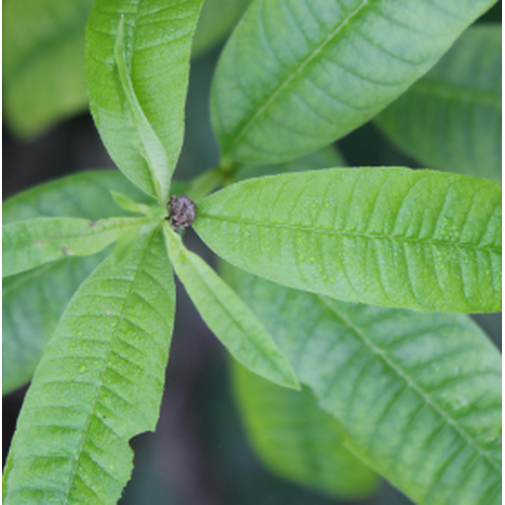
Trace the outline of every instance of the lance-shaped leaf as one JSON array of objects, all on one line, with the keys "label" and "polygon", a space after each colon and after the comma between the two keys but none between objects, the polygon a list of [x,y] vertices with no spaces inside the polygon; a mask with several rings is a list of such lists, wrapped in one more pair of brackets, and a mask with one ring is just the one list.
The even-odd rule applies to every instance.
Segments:
[{"label": "lance-shaped leaf", "polygon": [[37,369],[19,417],[4,476],[4,503],[53,503],[64,504],[93,503],[116,504],[131,473],[133,455],[128,443],[130,438],[147,430],[154,430],[157,421],[173,324],[175,297],[172,273],[165,250],[160,229],[142,236],[134,248],[120,265],[114,265],[108,259],[88,278],[71,300]]},{"label": "lance-shaped leaf", "polygon": [[[19,0],[14,2],[6,2],[3,7],[4,23],[3,41],[4,83],[4,111],[9,127],[18,135],[25,137],[36,135],[55,123],[71,115],[85,110],[89,104],[85,82],[85,25],[94,0],[77,0],[70,2],[66,0]],[[231,31],[248,4],[250,0],[207,0],[198,23],[192,48],[192,55],[198,55],[214,47]]]},{"label": "lance-shaped leaf", "polygon": [[86,20],[92,6],[93,0],[74,0],[70,2],[63,0],[19,0],[3,3],[3,71],[4,113],[9,126],[18,136],[29,137],[37,134],[55,122],[87,108],[87,99],[84,70],[84,36]]},{"label": "lance-shaped leaf", "polygon": [[174,269],[187,291],[203,319],[216,336],[225,346],[234,358],[255,373],[283,386],[298,389],[299,385],[289,363],[258,319],[236,294],[203,259],[186,249],[181,239],[168,225],[163,226],[168,253]]},{"label": "lance-shaped leaf", "polygon": [[312,388],[321,405],[339,420],[350,437],[348,443],[353,451],[417,503],[428,505],[499,505],[501,498],[501,363],[499,353],[486,336],[467,316],[433,313],[421,313],[339,302],[329,298],[285,288],[228,266],[225,277],[260,318],[291,362],[301,382]]},{"label": "lance-shaped leaf", "polygon": [[86,34],[86,71],[91,110],[101,136],[111,156],[125,175],[146,192],[157,197],[160,202],[167,200],[171,174],[175,167],[182,144],[184,128],[184,109],[188,79],[191,43],[198,16],[203,0],[184,0],[175,4],[165,5],[156,0],[151,0],[139,2],[135,0],[96,0],[89,18]]},{"label": "lance-shaped leaf", "polygon": [[[3,279],[2,300],[3,319],[2,326],[2,393],[7,394],[30,380],[47,342],[53,334],[59,319],[71,297],[84,280],[106,256],[107,250],[88,257],[65,257],[55,262]],[[101,217],[110,217],[124,214],[111,198],[110,187],[141,201],[153,204],[153,200],[133,185],[118,171],[104,170],[77,174],[32,188],[5,201],[2,206],[3,224],[45,216],[69,216],[97,220]]]},{"label": "lance-shaped leaf", "polygon": [[140,226],[143,220],[139,218],[108,218],[97,221],[75,218],[53,218],[41,217],[28,220],[15,222],[3,226],[2,235],[2,272],[3,276],[13,275],[68,256],[85,256],[99,252],[133,227]]},{"label": "lance-shaped leaf", "polygon": [[501,181],[501,145],[502,139],[501,116],[501,25],[482,25],[469,28],[435,67],[376,118],[377,125],[405,152],[430,167]]},{"label": "lance-shaped leaf", "polygon": [[355,457],[344,445],[345,433],[340,423],[319,407],[316,399],[310,389],[304,386],[300,392],[279,387],[257,376],[235,362],[233,369],[234,389],[244,424],[250,439],[259,457],[273,472],[296,483],[314,488],[336,497],[357,499],[367,496],[377,489],[378,481],[377,474]]},{"label": "lance-shaped leaf", "polygon": [[126,107],[132,119],[137,136],[136,140],[137,142],[136,146],[141,156],[147,163],[157,198],[161,202],[167,202],[170,183],[171,171],[169,167],[169,160],[163,146],[146,117],[136,97],[127,63],[124,20],[124,16],[121,16],[116,43],[114,49],[114,54],[122,90],[126,99]]},{"label": "lance-shaped leaf", "polygon": [[369,120],[433,66],[466,27],[493,4],[496,0],[419,0],[406,2],[401,0],[321,0],[306,2],[295,0],[255,0],[228,42],[217,69],[212,96],[212,120],[224,157],[245,162],[278,162],[295,158],[333,142]]},{"label": "lance-shaped leaf", "polygon": [[461,312],[491,312],[501,310],[501,187],[497,183],[454,174],[397,168],[356,168],[352,169],[332,169],[251,179],[241,182],[211,195],[200,202],[194,227],[203,240],[219,255],[236,266],[286,286],[328,295],[344,301],[362,302],[385,306],[426,310]]},{"label": "lance-shaped leaf", "polygon": [[110,193],[114,201],[118,207],[124,210],[129,213],[144,214],[148,214],[151,210],[152,207],[140,203],[126,195],[125,195],[114,190],[111,190]]},{"label": "lance-shaped leaf", "polygon": [[[73,294],[85,279],[105,258],[110,251],[105,250],[92,256],[84,257],[66,257],[27,272],[4,278],[2,296],[3,321],[2,328],[2,393],[7,394],[30,380],[47,342],[54,332],[56,325]],[[111,198],[112,189],[148,206],[156,202],[129,182],[119,171],[102,170],[76,174],[32,188],[9,199],[3,203],[2,219],[5,224],[42,216],[71,216],[94,220],[126,214]],[[182,194],[178,184],[174,182],[172,186],[177,193]]]},{"label": "lance-shaped leaf", "polygon": [[115,191],[144,204],[153,205],[157,202],[133,185],[118,170],[99,170],[78,173],[39,185],[17,194],[2,203],[2,215],[3,225],[16,221],[32,219],[38,217],[66,217],[87,218],[96,221],[102,218],[132,215],[128,212],[123,211],[114,201],[110,191]]}]

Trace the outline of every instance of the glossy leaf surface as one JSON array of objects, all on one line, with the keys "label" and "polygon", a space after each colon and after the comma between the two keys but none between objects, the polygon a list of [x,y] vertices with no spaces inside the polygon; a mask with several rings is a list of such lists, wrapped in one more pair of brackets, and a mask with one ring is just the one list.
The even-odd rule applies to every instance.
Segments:
[{"label": "glossy leaf surface", "polygon": [[92,0],[19,0],[4,2],[3,7],[3,75],[5,116],[9,126],[20,137],[31,137],[40,133],[55,122],[86,109],[88,104],[85,83],[84,60],[84,36],[86,19],[92,6]]},{"label": "glossy leaf surface", "polygon": [[107,260],[89,277],[73,297],[44,353],[24,402],[4,474],[4,504],[37,503],[72,504],[93,503],[116,504],[131,473],[133,455],[128,442],[135,434],[154,429],[158,418],[173,322],[175,298],[173,278],[164,247],[162,234],[159,229],[142,237],[120,267]]},{"label": "glossy leaf surface", "polygon": [[247,433],[259,457],[272,472],[296,483],[314,488],[331,495],[342,498],[363,498],[376,490],[378,485],[377,475],[353,455],[344,445],[345,432],[340,424],[330,415],[319,407],[316,399],[309,388],[303,387],[302,391],[294,391],[279,387],[250,372],[236,362],[233,367],[234,390]]},{"label": "glossy leaf surface", "polygon": [[140,218],[108,218],[97,221],[75,218],[54,218],[40,217],[4,225],[2,231],[2,276],[10,276],[68,256],[86,256],[100,251],[113,242],[130,229],[141,224]]},{"label": "glossy leaf surface", "polygon": [[244,162],[269,163],[292,159],[331,143],[369,120],[433,66],[465,28],[480,15],[494,4],[494,0],[320,0],[306,2],[295,0],[255,0],[230,39],[219,63],[212,93],[212,114],[213,124],[224,157]]},{"label": "glossy leaf surface", "polygon": [[317,295],[286,288],[227,266],[225,277],[264,323],[292,364],[302,384],[312,387],[321,405],[340,421],[349,436],[348,444],[353,451],[417,503],[429,505],[499,505],[501,497],[501,362],[499,353],[483,333],[467,316],[416,312],[345,303]]},{"label": "glossy leaf surface", "polygon": [[468,29],[436,66],[376,118],[376,123],[385,134],[404,151],[427,166],[441,170],[446,170],[501,181],[501,145],[502,139],[501,116],[502,111],[501,90],[501,25],[481,25]]},{"label": "glossy leaf surface", "polygon": [[258,319],[235,293],[203,259],[185,248],[180,237],[166,224],[164,230],[167,249],[173,267],[203,319],[216,336],[225,346],[235,359],[254,372],[280,385],[295,389],[299,387],[297,380],[288,362]]},{"label": "glossy leaf surface", "polygon": [[499,184],[474,178],[425,170],[413,170],[398,168],[356,168],[352,169],[332,169],[251,179],[241,182],[211,195],[199,203],[194,228],[212,250],[234,265],[283,285],[330,296],[345,301],[367,302],[376,305],[424,310],[463,312],[492,312],[501,309],[501,188]]},{"label": "glossy leaf surface", "polygon": [[[164,156],[168,160],[167,173],[173,173],[181,148],[184,130],[184,109],[187,89],[191,43],[201,5],[204,0],[185,0],[169,5],[159,0],[140,1],[132,0],[96,0],[90,15],[86,33],[86,71],[91,110],[97,127],[110,155],[127,177],[149,194],[161,198],[168,196],[169,176],[157,174],[154,181],[150,164]],[[123,19],[124,41],[118,40],[121,19]],[[150,131],[149,148],[145,144],[146,129]],[[124,55],[124,62],[118,66],[117,54]],[[158,150],[158,140],[163,152]]]}]

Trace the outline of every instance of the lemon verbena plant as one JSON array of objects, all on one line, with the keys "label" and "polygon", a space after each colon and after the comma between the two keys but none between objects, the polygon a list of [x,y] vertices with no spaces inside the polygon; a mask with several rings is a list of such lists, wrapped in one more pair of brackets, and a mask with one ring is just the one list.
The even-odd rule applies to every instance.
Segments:
[{"label": "lemon verbena plant", "polygon": [[[274,471],[340,497],[357,498],[373,492],[380,474],[418,504],[498,505],[501,499],[501,369],[499,352],[467,314],[498,312],[501,308],[500,62],[501,28],[494,24],[469,26],[496,2],[486,0],[253,0],[225,45],[214,76],[211,97],[212,126],[222,152],[218,166],[185,184],[171,180],[183,143],[191,47],[203,0],[94,0],[86,27],[86,83],[91,113],[104,144],[121,172],[99,171],[72,176],[19,194],[4,204],[3,249],[4,296],[34,282],[54,288],[64,310],[47,345],[41,338],[31,351],[9,336],[4,344],[4,393],[30,381],[4,472],[4,504],[116,504],[132,472],[131,437],[156,428],[174,322],[176,273],[204,321],[233,357],[233,384],[246,427],[259,454]],[[371,120],[402,149],[429,168],[383,167],[346,167],[331,144]],[[294,436],[308,418],[311,426],[307,445],[322,462],[313,473],[297,463]],[[184,229],[190,226],[220,259],[220,274],[184,245]],[[69,274],[84,280],[77,291],[57,288]]]}]

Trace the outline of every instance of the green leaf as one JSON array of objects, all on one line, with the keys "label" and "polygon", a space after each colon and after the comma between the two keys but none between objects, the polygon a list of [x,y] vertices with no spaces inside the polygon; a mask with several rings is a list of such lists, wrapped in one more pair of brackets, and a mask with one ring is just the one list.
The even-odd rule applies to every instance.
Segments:
[{"label": "green leaf", "polygon": [[72,504],[93,503],[116,504],[131,473],[133,455],[128,442],[135,434],[154,429],[158,418],[173,322],[175,298],[173,278],[164,247],[162,234],[159,230],[143,235],[122,266],[112,265],[108,259],[88,278],[72,299],[44,353],[24,402],[4,475],[4,503],[45,503]]},{"label": "green leaf", "polygon": [[484,180],[433,171],[396,168],[356,168],[352,169],[332,169],[251,179],[228,187],[199,202],[194,228],[212,250],[234,265],[286,286],[331,296],[344,301],[362,302],[376,305],[423,310],[462,312],[491,312],[501,310],[501,185]]},{"label": "green leaf", "polygon": [[135,245],[142,233],[142,227],[133,227],[126,233],[119,238],[115,243],[111,255],[111,261],[114,263],[122,263],[127,256],[129,252]]},{"label": "green leaf", "polygon": [[131,198],[118,192],[111,190],[110,192],[112,197],[114,201],[118,206],[120,208],[128,212],[134,213],[145,214],[149,212],[150,206],[142,204]]},{"label": "green leaf", "polygon": [[[85,26],[93,0],[76,0],[69,2],[62,0],[19,0],[14,2],[6,2],[3,8],[4,23],[3,40],[4,113],[9,126],[19,137],[33,137],[59,121],[87,109],[88,99],[85,81]],[[192,55],[199,55],[215,46],[229,33],[247,6],[250,0],[206,0],[196,30],[192,50]]]},{"label": "green leaf", "polygon": [[433,69],[376,118],[376,123],[391,140],[408,154],[430,167],[501,181],[501,142],[502,138],[501,117],[501,25],[482,25],[469,28]]},{"label": "green leaf", "polygon": [[3,6],[3,75],[4,111],[9,126],[19,137],[31,137],[38,134],[56,122],[86,109],[88,104],[85,84],[84,65],[84,34],[86,20],[92,5],[92,0],[18,0],[5,2]]},{"label": "green leaf", "polygon": [[192,50],[192,56],[197,57],[213,48],[223,40],[229,34],[244,12],[252,0],[206,0],[203,5],[201,13],[195,33]]},{"label": "green leaf", "polygon": [[[149,194],[156,195],[161,204],[168,199],[169,180],[179,156],[184,132],[184,108],[187,88],[191,42],[201,5],[204,0],[183,0],[173,5],[164,5],[155,0],[139,2],[135,0],[96,0],[90,15],[86,32],[86,73],[92,113],[97,127],[110,155],[128,178]],[[125,29],[119,30],[120,24]]]},{"label": "green leaf", "polygon": [[419,504],[434,505],[499,505],[501,498],[501,362],[499,353],[483,333],[467,316],[432,313],[422,313],[345,303],[317,295],[285,288],[226,265],[225,277],[260,318],[290,361],[302,383],[312,388],[321,405],[339,420],[350,437],[347,444],[361,458]]},{"label": "green leaf", "polygon": [[255,0],[228,42],[217,69],[212,94],[212,121],[224,157],[243,162],[270,163],[292,159],[331,143],[369,120],[433,66],[466,27],[493,4],[496,0],[418,0],[405,5],[404,0],[334,0],[314,2],[301,2],[297,0]]},{"label": "green leaf", "polygon": [[47,264],[27,272],[4,278],[2,284],[2,308],[3,312],[2,331],[2,394],[7,394],[24,385],[30,380],[41,357],[47,342],[53,334],[59,319],[72,296],[80,285],[110,251],[106,250],[93,256],[85,257],[67,257],[59,261]]},{"label": "green leaf", "polygon": [[158,201],[165,202],[168,200],[171,174],[169,167],[169,161],[165,151],[159,139],[146,118],[135,94],[130,75],[130,71],[127,67],[127,63],[124,21],[124,16],[121,16],[118,31],[117,38],[114,49],[114,54],[121,87],[126,99],[125,107],[133,121],[136,131],[137,148],[149,167],[151,177],[152,181]]},{"label": "green leaf", "polygon": [[[66,257],[56,262],[42,266],[30,271],[3,279],[2,308],[4,317],[2,327],[2,393],[7,394],[30,380],[47,342],[53,334],[59,319],[71,297],[82,282],[106,256],[105,251],[89,257]],[[95,220],[124,213],[114,203],[109,194],[109,188],[114,188],[146,203],[155,202],[128,181],[119,171],[86,172],[74,175],[38,186],[13,197],[4,202],[2,216],[4,223],[44,216],[60,216],[87,217]]]},{"label": "green leaf", "polygon": [[377,475],[344,447],[345,432],[340,424],[330,415],[319,407],[315,398],[309,388],[305,387],[299,392],[279,387],[253,374],[236,362],[233,367],[234,389],[244,424],[249,437],[259,457],[273,472],[294,482],[314,488],[337,497],[354,499],[368,496],[378,488]]},{"label": "green leaf", "polygon": [[133,227],[139,226],[144,221],[139,218],[108,218],[96,221],[76,218],[53,218],[42,217],[24,221],[18,221],[3,226],[2,241],[2,276],[8,276],[13,275],[68,256],[85,256],[99,252]]},{"label": "green leaf", "polygon": [[117,207],[110,193],[112,189],[134,200],[145,204],[152,205],[156,203],[154,199],[145,194],[132,184],[117,170],[101,170],[78,173],[36,186],[14,196],[3,202],[2,209],[3,224],[40,217],[67,217],[88,218],[95,221],[102,218],[130,215]]},{"label": "green leaf", "polygon": [[[88,257],[66,257],[53,263],[42,266],[30,271],[3,279],[2,304],[3,308],[2,371],[2,390],[5,395],[29,381],[41,356],[46,343],[53,334],[59,319],[71,297],[84,280],[107,255],[108,250]],[[119,171],[101,170],[102,171],[80,173],[38,186],[12,197],[3,203],[3,222],[7,223],[43,216],[58,216],[87,217],[93,220],[125,214],[114,202],[110,194],[111,188],[138,201],[151,205],[156,202],[133,185]],[[175,190],[180,191],[178,183],[174,182]]]},{"label": "green leaf", "polygon": [[[143,204],[127,196],[112,190],[111,191],[111,195],[114,201],[119,207],[128,212],[139,213],[144,215],[146,222],[157,224],[168,216],[168,210],[166,205],[154,205],[152,206]],[[140,230],[141,226],[138,227]]]},{"label": "green leaf", "polygon": [[180,237],[165,223],[164,232],[167,249],[173,267],[203,319],[216,336],[225,346],[234,358],[255,373],[285,387],[298,389],[299,385],[289,363],[277,347],[271,337],[250,310],[236,294],[215,272],[203,259],[185,248]]}]

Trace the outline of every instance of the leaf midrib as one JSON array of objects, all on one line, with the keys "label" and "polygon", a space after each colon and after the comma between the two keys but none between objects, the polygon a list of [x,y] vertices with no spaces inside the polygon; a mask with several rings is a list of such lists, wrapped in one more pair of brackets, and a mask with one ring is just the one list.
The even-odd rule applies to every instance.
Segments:
[{"label": "leaf midrib", "polygon": [[405,237],[397,235],[391,235],[369,234],[361,232],[344,231],[327,229],[314,228],[307,226],[296,225],[281,223],[262,222],[251,219],[238,219],[227,216],[206,215],[205,213],[200,213],[199,218],[206,218],[212,220],[217,220],[236,223],[240,225],[251,225],[261,227],[269,227],[281,229],[287,229],[295,231],[300,231],[308,233],[317,233],[347,237],[352,238],[364,238],[370,240],[388,240],[393,242],[406,243],[417,243],[449,248],[454,247],[492,253],[493,254],[501,254],[502,248],[497,246],[495,247],[491,246],[487,247],[464,242],[460,242],[430,238],[426,239],[418,238]]},{"label": "leaf midrib", "polygon": [[[82,237],[96,236],[118,229],[130,227],[145,218],[127,218],[121,217],[118,219],[131,219],[131,221],[114,224],[112,224],[101,229],[96,230],[93,226],[88,225],[88,228],[79,233],[74,233],[56,234],[34,240],[33,239],[21,242],[16,242],[14,246],[6,249],[12,252],[25,248],[31,248],[36,242],[41,242],[41,245],[48,244],[55,240],[68,238],[71,239]],[[92,222],[88,220],[81,220],[90,223]],[[96,222],[97,226],[102,223]],[[81,219],[79,218],[68,218],[71,219]],[[73,253],[69,250],[69,254]],[[14,222],[13,225],[18,223]]]},{"label": "leaf midrib", "polygon": [[360,14],[369,4],[371,0],[363,0],[361,4],[346,17],[314,50],[310,52],[297,68],[276,88],[266,102],[254,113],[250,119],[246,121],[244,125],[235,137],[234,141],[229,146],[226,150],[223,150],[223,158],[227,157],[241,139],[252,126],[255,122],[270,106],[277,98],[302,72],[349,23],[354,18]]},{"label": "leaf midrib", "polygon": [[466,432],[463,428],[460,428],[455,419],[445,410],[432,400],[428,393],[417,384],[412,378],[410,374],[402,369],[399,364],[392,360],[385,351],[378,346],[358,327],[335,307],[331,300],[320,295],[316,295],[328,308],[334,312],[337,317],[343,321],[363,343],[371,349],[374,354],[380,356],[387,366],[398,376],[407,382],[408,386],[421,396],[425,402],[433,408],[448,424],[452,425],[455,429],[466,441],[470,445],[476,448],[477,452],[483,457],[501,474],[501,468],[494,460],[488,451],[483,448],[475,439],[471,434]]},{"label": "leaf midrib", "polygon": [[156,234],[156,230],[151,232],[151,236],[145,247],[143,255],[139,262],[129,290],[124,300],[124,304],[115,329],[111,339],[108,351],[104,358],[104,364],[100,373],[97,385],[96,392],[92,407],[89,413],[83,432],[83,437],[75,458],[75,462],[69,480],[67,489],[65,492],[65,500],[63,505],[67,505],[70,492],[86,440],[91,421],[95,414],[95,409],[101,390],[103,377],[108,366],[108,361],[115,343],[125,315],[126,310],[129,305],[129,301],[132,294],[145,260],[150,251],[150,247]]}]

